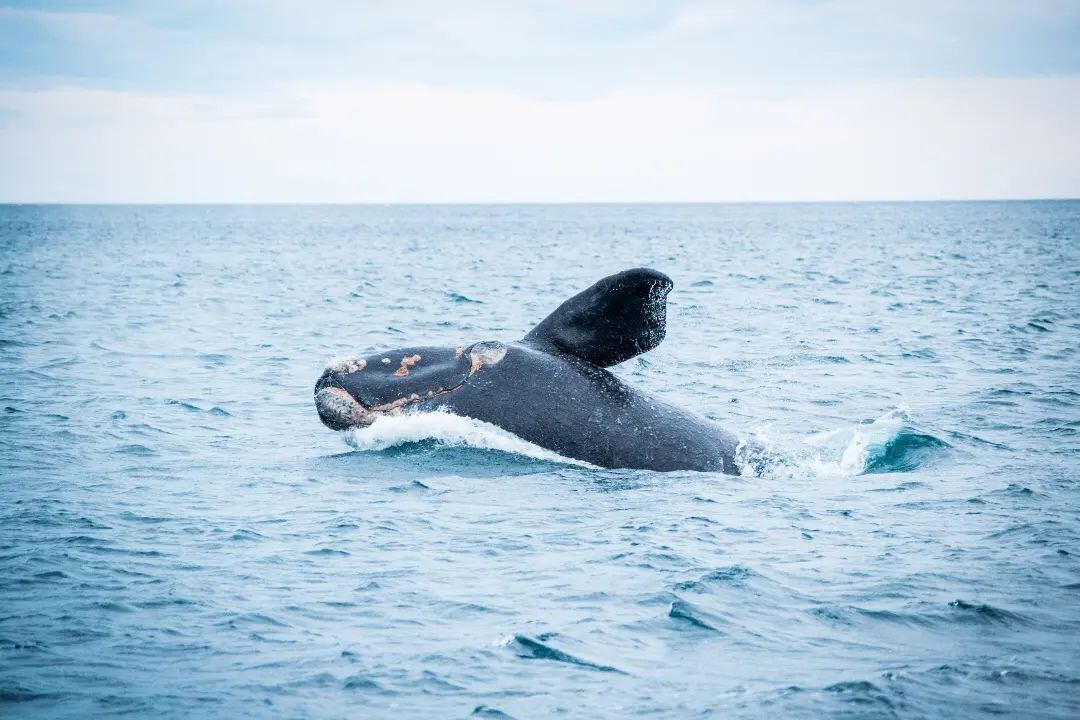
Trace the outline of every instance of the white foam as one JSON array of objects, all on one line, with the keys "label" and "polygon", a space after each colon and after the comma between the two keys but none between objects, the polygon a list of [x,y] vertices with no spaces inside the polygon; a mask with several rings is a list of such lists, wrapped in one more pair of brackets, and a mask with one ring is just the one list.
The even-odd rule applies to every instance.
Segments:
[{"label": "white foam", "polygon": [[493,424],[452,414],[446,411],[429,412],[382,416],[368,427],[350,430],[344,433],[346,442],[355,449],[363,451],[380,451],[407,443],[431,440],[447,446],[464,446],[512,453],[541,460],[592,468],[588,463],[568,458],[529,442]]},{"label": "white foam", "polygon": [[806,436],[786,436],[775,433],[767,426],[756,428],[752,440],[764,448],[765,462],[764,475],[792,478],[849,477],[865,473],[869,462],[880,454],[889,442],[901,434],[910,421],[907,407],[901,406],[887,412],[870,423],[857,424]]}]

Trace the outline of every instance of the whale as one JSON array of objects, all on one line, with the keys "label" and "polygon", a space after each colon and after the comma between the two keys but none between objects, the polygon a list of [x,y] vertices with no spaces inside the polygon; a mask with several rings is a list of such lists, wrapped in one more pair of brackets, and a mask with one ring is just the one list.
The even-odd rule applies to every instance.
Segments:
[{"label": "whale", "polygon": [[681,470],[740,474],[738,437],[701,415],[678,408],[627,383],[607,369],[653,349],[666,337],[667,297],[674,284],[666,274],[650,268],[634,268],[605,277],[565,301],[518,341],[485,340],[454,346],[414,346],[343,359],[328,366],[315,384],[314,401],[319,417],[328,428],[338,431],[368,427],[383,417],[407,413],[441,411],[489,423],[561,456],[603,468],[641,469],[665,472]]}]

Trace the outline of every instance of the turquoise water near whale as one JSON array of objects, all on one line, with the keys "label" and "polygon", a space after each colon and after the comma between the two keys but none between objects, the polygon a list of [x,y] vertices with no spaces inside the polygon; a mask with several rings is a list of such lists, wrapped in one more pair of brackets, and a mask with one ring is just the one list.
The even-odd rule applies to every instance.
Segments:
[{"label": "turquoise water near whale", "polygon": [[[168,717],[1076,717],[1080,712],[1080,201],[1051,202],[739,205],[117,207],[0,206],[0,715],[7,717],[163,716]],[[606,274],[642,264],[672,276],[667,339],[659,348],[614,370],[628,381],[763,443],[763,467],[743,476],[594,469],[567,462],[491,427],[445,415],[393,417],[346,437],[323,428],[312,405],[312,385],[331,357],[410,345],[517,339],[565,298]]]}]

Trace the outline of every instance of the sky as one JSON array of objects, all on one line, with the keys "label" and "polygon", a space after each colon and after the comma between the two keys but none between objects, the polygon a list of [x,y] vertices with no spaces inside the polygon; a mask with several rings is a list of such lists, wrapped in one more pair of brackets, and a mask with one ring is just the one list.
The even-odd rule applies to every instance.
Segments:
[{"label": "sky", "polygon": [[437,1],[227,0],[0,2],[0,202],[367,202],[740,202],[1080,197],[1080,0],[733,0],[649,2],[636,0]]}]

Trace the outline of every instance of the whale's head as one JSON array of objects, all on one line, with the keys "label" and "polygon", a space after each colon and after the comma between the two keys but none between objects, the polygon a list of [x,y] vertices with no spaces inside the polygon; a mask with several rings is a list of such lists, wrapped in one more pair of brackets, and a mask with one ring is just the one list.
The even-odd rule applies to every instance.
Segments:
[{"label": "whale's head", "polygon": [[315,404],[322,422],[334,431],[371,425],[379,416],[398,414],[421,403],[451,394],[482,368],[499,363],[506,356],[506,346],[501,342],[485,341],[466,346],[450,347],[425,346],[399,349],[333,362],[322,374],[315,386]]}]

